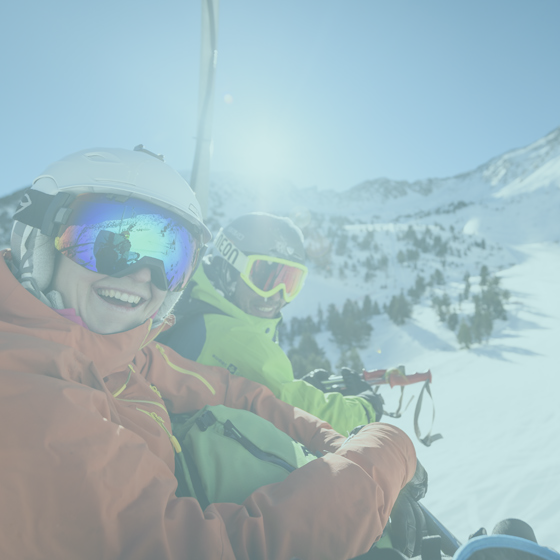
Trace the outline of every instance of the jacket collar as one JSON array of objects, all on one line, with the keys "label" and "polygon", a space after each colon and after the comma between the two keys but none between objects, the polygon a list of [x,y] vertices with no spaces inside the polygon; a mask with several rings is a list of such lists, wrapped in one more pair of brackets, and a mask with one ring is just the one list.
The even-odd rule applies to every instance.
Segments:
[{"label": "jacket collar", "polygon": [[135,354],[159,334],[159,329],[151,330],[151,319],[131,330],[120,333],[105,335],[94,333],[63,317],[29,293],[16,279],[8,267],[6,260],[11,258],[9,251],[4,251],[0,259],[0,316],[0,330],[26,335],[63,346],[72,348],[94,363],[100,374],[104,375],[127,368],[129,363],[133,361]]}]

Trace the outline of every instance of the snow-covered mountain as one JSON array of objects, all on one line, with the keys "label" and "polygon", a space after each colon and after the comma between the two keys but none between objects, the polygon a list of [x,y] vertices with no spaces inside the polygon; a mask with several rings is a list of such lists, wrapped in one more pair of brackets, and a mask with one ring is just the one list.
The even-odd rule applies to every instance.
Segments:
[{"label": "snow-covered mountain", "polygon": [[[503,517],[521,517],[533,525],[540,543],[560,549],[560,405],[560,370],[556,353],[560,339],[560,297],[557,290],[560,271],[560,127],[538,141],[495,158],[469,172],[452,177],[409,182],[386,179],[368,180],[343,192],[295,187],[285,180],[254,180],[238,177],[215,177],[210,196],[209,226],[215,233],[222,224],[248,211],[261,210],[292,217],[305,232],[311,270],[303,293],[285,309],[285,325],[307,316],[318,323],[320,306],[325,313],[330,303],[340,310],[348,299],[362,306],[367,295],[383,311],[400,292],[413,304],[411,316],[398,326],[384,311],[367,319],[373,330],[366,344],[358,349],[360,359],[369,369],[405,364],[409,373],[431,369],[434,377],[432,387],[437,413],[434,429],[445,437],[428,448],[418,445],[418,455],[430,474],[430,490],[424,502],[462,541],[483,524],[489,529]],[[477,299],[487,289],[480,272],[484,265],[510,296],[503,300],[507,319],[494,319],[491,335],[463,350],[457,336],[459,323],[472,321]],[[323,325],[313,335],[334,368],[341,358],[341,348],[334,342],[332,333]],[[0,199],[0,244],[7,246],[11,215],[20,194]],[[400,419],[388,419],[414,436],[411,406]],[[395,409],[399,396],[396,390],[382,389],[388,411]],[[298,346],[299,333],[282,341],[286,350]],[[430,424],[431,410],[428,404],[420,422],[424,429]],[[406,390],[409,396],[419,393],[415,386]],[[451,315],[456,314],[458,322],[451,329]]]},{"label": "snow-covered mountain", "polygon": [[[433,178],[415,182],[397,181],[383,178],[365,181],[345,191],[329,191],[312,188],[297,188],[285,181],[258,181],[246,178],[221,178],[212,185],[210,216],[234,217],[245,211],[260,210],[286,215],[307,210],[328,216],[343,216],[351,220],[365,222],[390,221],[405,222],[420,218],[452,213],[456,225],[476,214],[480,221],[478,227],[482,235],[493,232],[500,237],[511,235],[523,242],[530,241],[524,235],[538,238],[548,235],[542,226],[543,220],[547,223],[554,222],[554,209],[560,195],[560,127],[528,147],[513,150],[493,159],[472,171],[448,178],[438,179]],[[501,236],[491,224],[497,221],[504,230]],[[525,204],[528,195],[532,198],[529,205]],[[499,212],[502,217],[497,220],[492,219]],[[540,227],[534,227],[535,221]]]}]

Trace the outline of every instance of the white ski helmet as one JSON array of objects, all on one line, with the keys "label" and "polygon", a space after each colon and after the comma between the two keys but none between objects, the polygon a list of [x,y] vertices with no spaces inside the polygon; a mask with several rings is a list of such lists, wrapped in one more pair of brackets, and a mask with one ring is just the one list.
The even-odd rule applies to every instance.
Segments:
[{"label": "white ski helmet", "polygon": [[[52,164],[33,182],[32,186],[24,195],[15,213],[11,239],[12,256],[21,284],[47,305],[58,306],[43,294],[52,281],[56,252],[54,238],[60,226],[64,224],[70,212],[67,206],[76,195],[86,193],[114,194],[146,200],[173,212],[190,223],[198,234],[202,246],[211,239],[211,234],[203,223],[200,206],[193,191],[180,174],[164,163],[163,157],[150,152],[140,145],[132,150],[113,148],[97,148],[79,151]],[[169,292],[156,318],[156,323],[161,321],[170,311],[181,294]]]}]

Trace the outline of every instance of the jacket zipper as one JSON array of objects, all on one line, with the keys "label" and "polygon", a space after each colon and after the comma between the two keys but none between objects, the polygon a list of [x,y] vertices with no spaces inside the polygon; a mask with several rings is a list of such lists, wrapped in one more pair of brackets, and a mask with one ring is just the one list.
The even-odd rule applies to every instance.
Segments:
[{"label": "jacket zipper", "polygon": [[297,469],[285,461],[275,456],[260,449],[248,439],[240,433],[230,420],[226,420],[224,424],[224,436],[230,438],[239,443],[250,453],[260,460],[274,464],[283,468],[289,472],[292,472]]},{"label": "jacket zipper", "polygon": [[202,382],[210,391],[214,395],[216,394],[216,390],[212,386],[203,376],[197,373],[188,370],[177,365],[172,363],[169,358],[166,354],[163,347],[160,344],[156,343],[156,347],[162,355],[167,364],[174,370],[184,374],[193,376]]},{"label": "jacket zipper", "polygon": [[153,412],[149,412],[139,408],[135,409],[144,413],[149,416],[158,423],[168,436],[175,452],[179,454],[182,450],[180,445],[178,441],[174,435],[170,432],[166,426],[164,420],[157,413]]}]

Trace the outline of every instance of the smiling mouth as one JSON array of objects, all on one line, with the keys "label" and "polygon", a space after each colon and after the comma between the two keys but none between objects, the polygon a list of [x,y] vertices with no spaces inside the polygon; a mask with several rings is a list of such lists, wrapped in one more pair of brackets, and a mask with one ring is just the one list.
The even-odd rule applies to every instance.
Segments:
[{"label": "smiling mouth", "polygon": [[125,307],[133,308],[144,303],[146,300],[139,296],[112,289],[98,289],[96,294],[109,304]]},{"label": "smiling mouth", "polygon": [[256,305],[255,308],[259,313],[266,314],[275,313],[279,310],[279,306],[275,305],[270,306],[268,305]]}]

